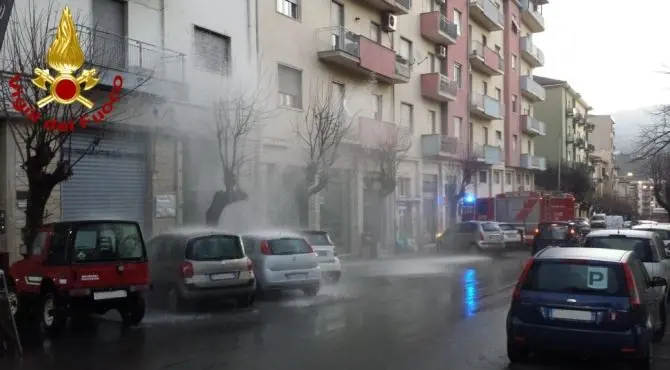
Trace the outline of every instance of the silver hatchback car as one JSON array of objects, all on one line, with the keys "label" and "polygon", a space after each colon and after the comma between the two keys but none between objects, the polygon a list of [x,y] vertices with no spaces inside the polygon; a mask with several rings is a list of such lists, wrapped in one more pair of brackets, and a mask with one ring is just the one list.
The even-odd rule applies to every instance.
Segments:
[{"label": "silver hatchback car", "polygon": [[261,231],[247,234],[243,236],[243,241],[247,255],[253,262],[253,268],[257,279],[258,289],[263,292],[299,289],[309,296],[316,296],[319,292],[322,275],[316,253],[303,236],[297,233],[288,231]]}]

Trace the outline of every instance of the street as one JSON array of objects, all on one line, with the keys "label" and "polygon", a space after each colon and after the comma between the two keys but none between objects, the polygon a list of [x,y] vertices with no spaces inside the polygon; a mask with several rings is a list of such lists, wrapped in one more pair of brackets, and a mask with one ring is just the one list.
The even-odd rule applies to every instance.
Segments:
[{"label": "street", "polygon": [[[22,359],[0,359],[0,369],[81,369],[116,370],[122,368],[142,370],[221,369],[397,369],[500,370],[508,368],[505,346],[505,319],[511,291],[527,254],[511,253],[501,259],[484,256],[436,256],[374,261],[352,261],[346,263],[343,280],[338,286],[325,286],[316,298],[305,298],[299,293],[257,303],[252,309],[242,310],[228,306],[202,308],[193,313],[175,314],[152,310],[140,328],[123,330],[115,313],[96,319],[86,327],[69,329],[62,338],[52,341],[37,339],[26,341],[26,353]],[[520,369],[556,369],[593,368],[601,365],[581,360],[560,359],[540,359],[537,363],[516,367]],[[670,368],[670,338],[666,338],[655,350],[657,369]],[[620,367],[616,364],[607,364],[614,370]]]}]

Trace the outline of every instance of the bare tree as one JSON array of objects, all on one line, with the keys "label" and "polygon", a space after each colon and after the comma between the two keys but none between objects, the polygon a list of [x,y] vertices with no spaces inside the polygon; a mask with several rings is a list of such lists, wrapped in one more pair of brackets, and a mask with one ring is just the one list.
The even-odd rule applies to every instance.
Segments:
[{"label": "bare tree", "polygon": [[[121,119],[117,109],[110,111],[102,104],[95,106],[93,102],[82,96],[73,104],[57,104],[49,92],[48,85],[56,81],[49,69],[43,69],[48,64],[51,70],[72,76],[84,91],[92,89],[98,82],[94,66],[105,65],[105,57],[119,57],[112,51],[99,46],[98,34],[95,29],[78,30],[74,17],[68,12],[61,17],[55,1],[29,0],[27,4],[15,9],[10,21],[2,52],[2,83],[0,87],[0,110],[18,148],[22,170],[26,174],[28,185],[27,205],[25,211],[26,221],[21,233],[24,245],[30,245],[46,216],[46,204],[56,186],[72,176],[75,165],[85,156],[93,152],[101,141],[103,129],[95,130],[97,134],[85,150],[73,150],[70,139],[73,131],[104,120],[118,123]],[[136,88],[150,80],[148,75],[146,80],[131,90],[117,91],[114,100],[116,109]],[[21,123],[20,113],[24,116]]]},{"label": "bare tree", "polygon": [[652,119],[652,124],[643,124],[639,126],[638,141],[638,148],[633,154],[633,159],[638,161],[648,159],[668,150],[670,145],[670,105],[661,105],[649,112]]},{"label": "bare tree", "polygon": [[213,126],[216,138],[221,169],[223,189],[215,192],[205,215],[206,224],[213,226],[218,225],[220,217],[226,207],[236,202],[248,200],[248,194],[240,187],[240,179],[247,165],[254,155],[252,138],[250,136],[258,124],[271,116],[272,111],[267,109],[264,98],[259,87],[252,90],[236,89],[229,90],[227,94],[216,101],[213,106],[214,119]]},{"label": "bare tree", "polygon": [[447,164],[447,175],[449,178],[446,195],[449,218],[449,225],[453,225],[456,221],[459,203],[466,195],[468,186],[472,185],[474,179],[478,170],[482,167],[482,163],[481,159],[472,149],[458,141],[457,156]]},{"label": "bare tree", "polygon": [[663,151],[655,154],[645,161],[645,167],[652,181],[653,187],[653,192],[656,202],[670,214],[670,151]]},{"label": "bare tree", "polygon": [[299,210],[298,214],[300,225],[307,226],[309,219],[309,201],[311,197],[321,192],[328,184],[330,170],[338,158],[338,151],[354,120],[354,116],[350,115],[346,110],[343,96],[338,96],[331,83],[325,89],[320,84],[312,88],[310,96],[310,102],[303,115],[296,124],[298,138],[307,149],[306,163],[304,169],[304,180],[296,187],[295,194],[296,200]]}]

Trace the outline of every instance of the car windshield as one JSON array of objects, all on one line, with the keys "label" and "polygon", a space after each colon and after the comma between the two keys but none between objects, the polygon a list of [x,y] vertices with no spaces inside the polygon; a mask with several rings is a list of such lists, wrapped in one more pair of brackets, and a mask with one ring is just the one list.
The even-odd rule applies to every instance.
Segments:
[{"label": "car windshield", "polygon": [[605,216],[601,215],[595,215],[590,219],[593,221],[605,221]]},{"label": "car windshield", "polygon": [[121,260],[138,261],[142,261],[146,259],[146,253],[138,224],[132,223],[127,223],[115,222],[113,223],[95,223],[83,224],[77,228],[74,240],[74,255],[76,263],[99,262]]},{"label": "car windshield", "polygon": [[538,238],[548,240],[562,240],[569,239],[570,235],[570,229],[569,225],[565,224],[540,224],[539,229]]},{"label": "car windshield", "polygon": [[490,232],[501,231],[501,230],[500,226],[496,223],[488,222],[483,222],[485,223],[481,223],[482,230],[486,232]]},{"label": "car windshield", "polygon": [[551,261],[536,261],[529,272],[528,279],[524,282],[523,289],[528,290],[560,293],[617,296],[627,296],[625,278],[620,267],[613,265],[606,265],[598,263],[578,263]]},{"label": "car windshield", "polygon": [[653,262],[653,257],[651,249],[650,239],[619,236],[606,236],[588,237],[585,243],[585,247],[622,250],[635,252],[643,262]]},{"label": "car windshield", "polygon": [[270,240],[269,243],[270,248],[273,255],[285,255],[302,254],[311,253],[312,251],[309,245],[304,239],[294,238],[283,238],[279,239]]},{"label": "car windshield", "polygon": [[313,245],[322,246],[327,246],[332,245],[332,243],[327,233],[323,232],[306,232],[305,236],[309,244]]},{"label": "car windshield", "polygon": [[185,255],[187,260],[198,261],[209,261],[230,260],[243,258],[244,256],[239,238],[231,235],[211,235],[213,236],[199,237],[191,240],[188,244]]}]

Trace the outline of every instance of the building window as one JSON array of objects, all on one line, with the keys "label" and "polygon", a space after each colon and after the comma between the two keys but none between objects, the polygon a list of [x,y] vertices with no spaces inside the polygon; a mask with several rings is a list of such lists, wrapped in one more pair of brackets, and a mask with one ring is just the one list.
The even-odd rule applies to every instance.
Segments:
[{"label": "building window", "polygon": [[519,173],[517,173],[516,176],[516,184],[517,186],[521,186],[523,185],[522,182],[522,175]]},{"label": "building window", "polygon": [[527,174],[526,173],[525,178],[526,185],[530,185],[530,176],[531,175]]},{"label": "building window", "polygon": [[458,88],[462,88],[462,65],[457,63],[454,63],[454,72],[453,70],[454,75],[453,77],[455,81],[457,84]]},{"label": "building window", "polygon": [[437,128],[437,116],[436,111],[430,110],[428,112],[428,123],[432,134],[436,134],[438,133]]},{"label": "building window", "polygon": [[277,0],[277,5],[276,10],[280,13],[286,16],[298,20],[300,17],[300,3],[299,5],[300,0]]},{"label": "building window", "polygon": [[381,43],[382,39],[382,33],[380,25],[374,22],[371,22],[370,29],[370,39],[378,43]]},{"label": "building window", "polygon": [[502,90],[499,88],[497,88],[495,89],[496,93],[496,98],[500,103],[502,100]]},{"label": "building window", "polygon": [[372,96],[372,106],[373,114],[372,118],[376,120],[380,120],[381,122],[383,115],[383,95],[379,94],[380,95],[374,94]]},{"label": "building window", "polygon": [[461,137],[462,124],[463,120],[461,117],[454,117],[454,137],[459,138]]},{"label": "building window", "polygon": [[512,152],[515,153],[517,152],[517,145],[518,137],[515,133],[515,135],[513,135],[512,148]]},{"label": "building window", "polygon": [[231,50],[231,41],[230,37],[222,35],[200,27],[194,26],[194,45],[195,63],[196,67],[224,75],[230,74]]},{"label": "building window", "polygon": [[278,65],[279,106],[282,106],[297,108],[302,108],[302,71],[282,65]]},{"label": "building window", "polygon": [[484,127],[482,128],[483,132],[483,137],[484,145],[488,145],[489,144],[488,129],[487,127]]},{"label": "building window", "polygon": [[532,155],[532,142],[533,141],[529,140],[527,142],[527,150],[529,155]]},{"label": "building window", "polygon": [[412,132],[413,130],[413,107],[411,104],[405,103],[401,103],[400,110],[401,108],[401,114],[400,118],[401,118],[400,124],[405,127],[408,127]]},{"label": "building window", "polygon": [[453,21],[457,28],[458,35],[461,35],[462,25],[462,13],[458,10],[454,9],[453,16]]},{"label": "building window", "polygon": [[517,110],[517,99],[518,99],[517,95],[513,94],[512,97],[512,112],[516,112]]},{"label": "building window", "polygon": [[500,184],[500,172],[501,171],[497,170],[495,171],[494,172],[494,178],[495,184]]},{"label": "building window", "polygon": [[502,147],[502,132],[498,130],[496,130],[496,146],[501,147]]},{"label": "building window", "polygon": [[517,59],[517,55],[513,54],[512,57],[512,70],[516,70],[518,61]]},{"label": "building window", "polygon": [[479,171],[479,182],[484,184],[487,183],[487,172],[485,171]]},{"label": "building window", "polygon": [[488,95],[488,83],[486,81],[482,81],[482,94],[486,96]]},{"label": "building window", "polygon": [[512,183],[512,173],[510,172],[506,172],[505,175],[505,180],[507,185],[511,185]]},{"label": "building window", "polygon": [[336,82],[332,82],[332,86],[333,90],[332,93],[334,101],[336,107],[343,107],[344,101],[345,101],[345,97],[346,89],[344,84],[342,83]]},{"label": "building window", "polygon": [[411,64],[412,48],[412,42],[409,40],[402,37],[400,39],[399,55],[406,60],[408,64]]},{"label": "building window", "polygon": [[411,182],[410,178],[404,177],[399,177],[397,180],[398,195],[402,197],[410,197],[411,195]]}]

